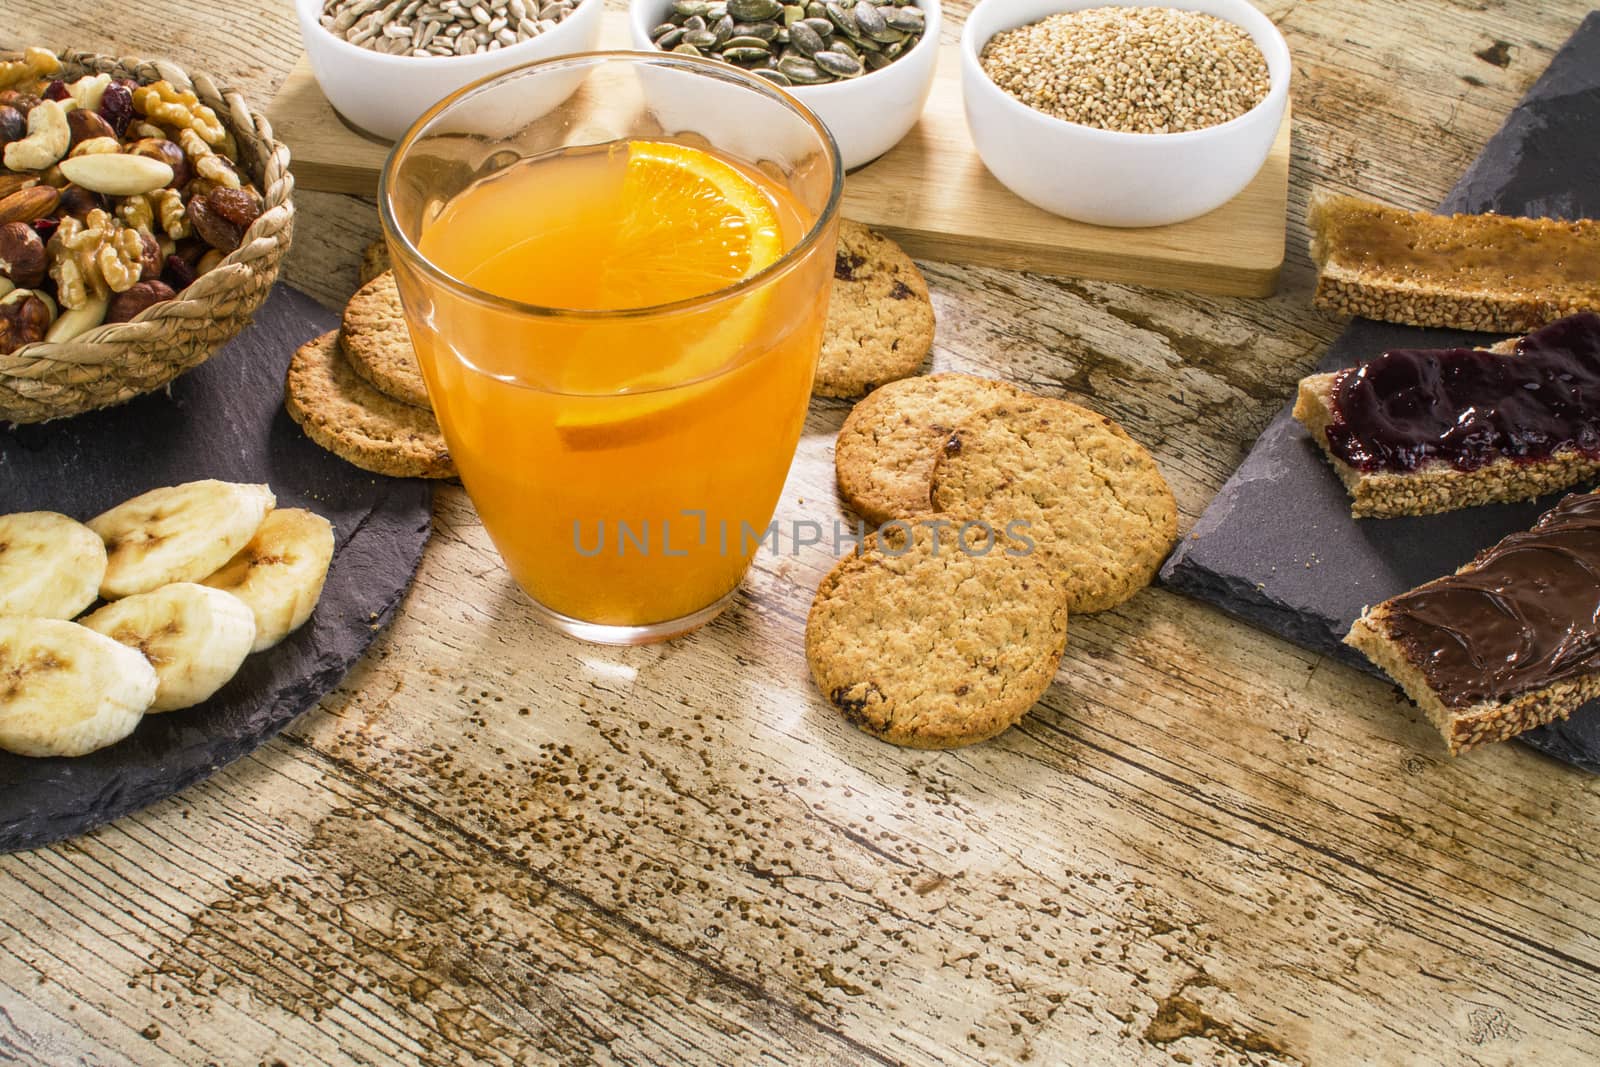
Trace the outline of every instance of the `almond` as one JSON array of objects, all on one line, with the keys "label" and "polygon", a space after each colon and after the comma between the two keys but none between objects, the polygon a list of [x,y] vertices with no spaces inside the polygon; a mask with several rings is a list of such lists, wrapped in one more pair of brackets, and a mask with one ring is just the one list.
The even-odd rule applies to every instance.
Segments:
[{"label": "almond", "polygon": [[49,216],[56,208],[60,200],[60,191],[48,185],[37,185],[18,190],[0,200],[0,225],[11,222],[28,222]]},{"label": "almond", "polygon": [[92,154],[60,160],[60,171],[69,181],[93,192],[116,196],[127,196],[147,193],[165,186],[173,179],[173,168],[163,161],[143,156],[124,154]]}]

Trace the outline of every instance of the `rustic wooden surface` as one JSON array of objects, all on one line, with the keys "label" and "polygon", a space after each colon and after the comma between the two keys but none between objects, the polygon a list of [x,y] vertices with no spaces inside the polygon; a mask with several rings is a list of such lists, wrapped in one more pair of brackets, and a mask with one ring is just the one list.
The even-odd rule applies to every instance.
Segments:
[{"label": "rustic wooden surface", "polygon": [[[278,740],[185,795],[71,844],[0,859],[0,1062],[260,1064],[622,1062],[1468,1064],[1592,1063],[1600,1053],[1600,897],[1591,851],[1600,831],[1600,781],[1510,745],[1451,762],[1428,726],[1390,688],[1155,589],[1118,611],[1078,620],[1057,682],[1026,723],[991,744],[947,754],[902,751],[866,739],[827,711],[810,689],[801,650],[802,616],[828,558],[816,549],[762,564],[731,616],[670,646],[615,653],[573,644],[535,626],[459,490],[440,495],[436,535],[401,618],[335,694]],[[981,269],[929,268],[941,322],[935,365],[987,371],[1086,399],[1153,447],[1190,523],[1339,324],[1310,310],[1303,207],[1321,184],[1415,207],[1435,203],[1583,15],[1585,4],[1547,0],[1272,0],[1298,59],[1289,260],[1281,293],[1270,301],[1205,299]],[[299,52],[289,6],[279,0],[143,0],[10,0],[5,26],[15,40],[162,54],[214,69],[265,101]],[[354,288],[357,250],[377,232],[370,203],[307,193],[288,279],[335,304]],[[830,446],[846,405],[818,403],[779,516],[833,516]]]},{"label": "rustic wooden surface", "polygon": [[[986,170],[970,138],[961,95],[959,46],[944,44],[928,100],[917,126],[887,154],[847,176],[843,205],[846,216],[889,233],[917,258],[1094,278],[1228,296],[1265,296],[1274,293],[1285,255],[1284,221],[1290,156],[1290,117],[1286,118],[1262,168],[1250,185],[1228,204],[1197,219],[1165,227],[1114,229],[1086,225],[1040,210],[1012,194]],[[388,146],[355,131],[331,108],[304,57],[294,65],[268,109],[268,116],[295,155],[295,172],[301,188],[375,195]],[[626,12],[609,11],[599,41],[601,48],[631,48]]]}]

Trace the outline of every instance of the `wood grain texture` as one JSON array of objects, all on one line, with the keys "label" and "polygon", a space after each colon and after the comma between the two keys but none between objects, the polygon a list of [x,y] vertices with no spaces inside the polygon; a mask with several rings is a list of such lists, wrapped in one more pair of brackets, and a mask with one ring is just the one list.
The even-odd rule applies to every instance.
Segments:
[{"label": "wood grain texture", "polygon": [[[803,615],[831,553],[822,545],[763,560],[730,616],[669,647],[609,652],[570,643],[535,625],[460,490],[444,490],[434,539],[399,620],[337,692],[276,742],[182,796],[66,846],[0,859],[0,1063],[369,1064],[565,1063],[1582,1064],[1600,1057],[1600,891],[1593,876],[1600,782],[1512,745],[1450,761],[1420,714],[1387,687],[1157,589],[1110,613],[1078,619],[1057,682],[1022,726],[975,750],[903,752],[857,734],[811,691],[802,652]],[[1251,302],[936,263],[924,264],[940,319],[933,366],[995,374],[1105,410],[1154,451],[1190,523],[1340,325],[1311,309],[1303,214],[1308,192],[1321,186],[1415,207],[1436,203],[1586,10],[1568,1],[1265,2],[1297,54],[1289,254],[1279,294]],[[240,0],[225,21],[190,0],[149,0],[135,9],[94,0],[22,0],[7,7],[17,40],[159,54],[222,72],[260,101],[270,98],[299,52],[287,4]],[[335,305],[353,292],[359,248],[377,232],[370,202],[306,192],[287,278]],[[836,516],[830,446],[848,405],[816,404],[778,515],[785,521]]]},{"label": "wood grain texture", "polygon": [[[985,168],[970,140],[962,101],[958,46],[944,43],[923,117],[904,140],[882,157],[847,176],[843,208],[845,215],[890,233],[914,256],[955,263],[1020,269],[1222,295],[1261,297],[1274,292],[1284,258],[1291,121],[1287,118],[1260,173],[1237,198],[1207,215],[1177,225],[1136,229],[1111,229],[1078,223],[1033,207],[1007,190]],[[293,67],[268,109],[269,119],[294,152],[300,188],[374,196],[389,146],[351,128],[325,100],[303,56]],[[615,10],[607,13],[600,45],[611,48],[630,47],[626,15]]]}]

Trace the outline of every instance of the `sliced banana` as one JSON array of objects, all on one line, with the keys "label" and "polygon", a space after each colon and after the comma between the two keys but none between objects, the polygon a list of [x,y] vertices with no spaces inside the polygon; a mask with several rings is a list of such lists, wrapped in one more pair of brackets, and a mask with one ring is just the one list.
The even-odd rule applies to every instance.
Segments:
[{"label": "sliced banana", "polygon": [[140,653],[73,622],[37,618],[0,618],[0,748],[24,756],[80,756],[118,742],[132,733],[156,695],[159,683],[155,668]]},{"label": "sliced banana", "polygon": [[269,514],[251,541],[219,571],[204,580],[204,585],[226,591],[241,599],[255,615],[256,633],[253,651],[262,651],[278,643],[305,622],[319,601],[336,543],[331,525],[325,518],[303,509],[277,509]]},{"label": "sliced banana", "polygon": [[108,567],[99,591],[108,600],[145,592],[176,582],[197,582],[214,572],[250,541],[276,502],[270,487],[205,480],[149,491],[90,520],[87,525],[102,538],[108,551]]},{"label": "sliced banana", "polygon": [[83,626],[141,652],[154,667],[161,684],[148,710],[153,714],[189,707],[209,698],[236,674],[256,638],[253,612],[236,596],[198,584],[180,581],[147,593],[131,595],[108,605],[81,620]]},{"label": "sliced banana", "polygon": [[0,616],[26,616],[69,620],[84,611],[96,598],[107,567],[106,549],[98,534],[67,516],[51,512],[25,512],[0,516]]}]

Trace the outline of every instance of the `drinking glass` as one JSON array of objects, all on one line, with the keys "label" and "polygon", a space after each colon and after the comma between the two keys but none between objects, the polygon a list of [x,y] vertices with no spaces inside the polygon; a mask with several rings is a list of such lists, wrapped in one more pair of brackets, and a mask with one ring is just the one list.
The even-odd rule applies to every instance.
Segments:
[{"label": "drinking glass", "polygon": [[[776,543],[768,530],[805,418],[831,286],[842,175],[837,149],[825,127],[791,96],[767,81],[730,65],[670,54],[614,52],[582,54],[530,64],[466,87],[434,107],[397,144],[381,177],[380,209],[404,312],[431,401],[463,484],[507,568],[546,619],[573,636],[602,643],[634,644],[666,639],[710,621],[730,602],[756,551]],[[521,166],[584,153],[625,150],[641,142],[699,148],[736,167],[790,214],[784,252],[772,264],[712,293],[662,302],[641,291],[638,306],[602,309],[541,306],[479,290],[423,253],[452,240],[450,203]],[[528,183],[528,196],[543,197],[540,211],[506,210],[491,238],[510,251],[537,226],[550,227],[551,206],[582,218],[615,190],[553,179]],[[580,237],[559,257],[572,273],[596,269]]]}]

